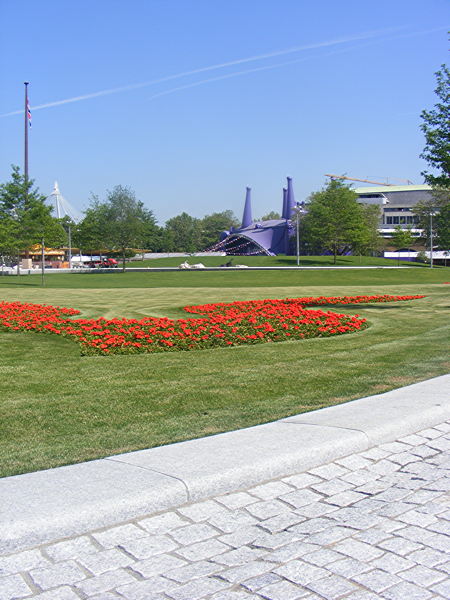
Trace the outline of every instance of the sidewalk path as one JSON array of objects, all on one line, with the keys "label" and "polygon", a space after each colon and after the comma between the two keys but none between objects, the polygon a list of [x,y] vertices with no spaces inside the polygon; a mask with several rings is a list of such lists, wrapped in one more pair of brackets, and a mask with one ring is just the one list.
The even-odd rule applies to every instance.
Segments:
[{"label": "sidewalk path", "polygon": [[61,537],[76,535],[88,530],[110,525],[222,493],[233,491],[276,478],[295,474],[386,442],[450,419],[450,374],[382,394],[236,431],[64,467],[0,479],[0,552],[22,549]]},{"label": "sidewalk path", "polygon": [[263,600],[374,600],[380,598],[392,600],[449,599],[450,499],[445,493],[450,489],[450,421],[301,473],[180,507],[157,514],[50,543],[0,558],[0,599],[89,600],[244,600],[252,598]]},{"label": "sidewalk path", "polygon": [[157,600],[238,600],[248,598],[272,600],[320,599],[349,600],[449,598],[450,509],[448,496],[450,476],[450,374],[383,394],[260,426],[183,443],[0,480],[0,600],[35,598],[42,600],[96,599]]}]

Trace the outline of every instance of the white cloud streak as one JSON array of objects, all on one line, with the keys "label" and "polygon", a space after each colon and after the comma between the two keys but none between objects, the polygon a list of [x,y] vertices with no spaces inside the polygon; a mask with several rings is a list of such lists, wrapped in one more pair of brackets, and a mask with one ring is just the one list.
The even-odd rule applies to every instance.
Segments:
[{"label": "white cloud streak", "polygon": [[[37,105],[31,107],[32,111],[44,109],[129,91],[144,88],[198,74],[244,64],[311,50],[336,46],[371,39],[375,41],[383,36],[398,32],[407,26],[397,27],[365,32],[351,36],[343,37],[325,41],[293,47],[268,53],[238,59],[178,73],[149,81],[117,87]],[[296,60],[271,65],[267,65],[208,79],[163,91],[152,96],[151,99],[207,83],[259,71],[272,69],[306,60],[304,57]],[[432,30],[396,35],[395,39],[403,37],[409,37],[446,29],[445,27]],[[24,113],[22,109],[0,115],[0,117],[7,117]]]},{"label": "white cloud streak", "polygon": [[[292,60],[239,71],[220,76],[205,79],[159,92],[149,97],[150,101],[157,98],[191,88],[213,82],[253,73],[282,67],[310,60],[313,58],[333,56],[349,52],[355,49],[354,45],[347,48],[339,49],[319,55],[299,58]],[[392,38],[383,38],[384,42],[390,39],[396,39],[421,35],[428,33],[433,33],[436,31],[447,30],[446,26],[441,28],[407,34],[403,34]],[[374,41],[363,44],[358,44],[358,49],[372,45]]]}]

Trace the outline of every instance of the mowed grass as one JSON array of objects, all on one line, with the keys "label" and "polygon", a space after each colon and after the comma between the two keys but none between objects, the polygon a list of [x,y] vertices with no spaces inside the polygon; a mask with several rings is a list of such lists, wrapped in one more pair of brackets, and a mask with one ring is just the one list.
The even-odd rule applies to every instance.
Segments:
[{"label": "mowed grass", "polygon": [[[130,267],[178,267],[181,263],[186,261],[190,264],[201,263],[208,267],[218,267],[231,261],[233,266],[240,265],[245,265],[253,267],[297,267],[297,257],[284,255],[270,256],[192,256],[182,257],[165,257],[141,260],[135,259],[126,264]],[[380,257],[356,256],[337,256],[336,266],[397,266],[397,260],[387,259]],[[300,267],[323,266],[334,266],[334,261],[333,256],[299,256]],[[406,261],[400,261],[400,265],[404,265],[417,268],[422,268],[427,266],[425,264]]]},{"label": "mowed grass", "polygon": [[54,272],[44,274],[44,286],[39,272],[29,275],[17,275],[0,276],[0,295],[4,288],[13,287],[17,289],[36,288],[97,289],[124,288],[222,288],[295,287],[333,285],[353,286],[418,284],[443,283],[450,280],[450,268],[437,266],[433,268],[424,267],[353,269],[256,270],[229,270],[225,268],[219,271],[187,270],[135,272],[137,271],[106,270],[102,272],[93,271],[88,273],[75,272],[66,274]]},{"label": "mowed grass", "polygon": [[[363,315],[370,321],[372,327],[360,333],[329,338],[199,351],[140,355],[81,357],[76,343],[55,336],[23,333],[0,333],[0,403],[2,427],[0,453],[1,475],[5,476],[98,458],[107,455],[160,445],[249,426],[388,390],[449,372],[448,343],[450,338],[449,297],[450,286],[442,283],[450,278],[448,269],[414,269],[416,280],[412,282],[401,280],[405,271],[380,271],[365,271],[339,272],[339,279],[333,277],[334,271],[290,273],[277,272],[225,273],[227,277],[253,276],[252,280],[242,279],[241,284],[196,286],[182,273],[142,273],[79,275],[48,275],[46,288],[26,283],[36,277],[0,278],[0,299],[36,302],[79,308],[84,316],[115,316],[138,317],[148,315],[176,317],[185,316],[181,306],[206,302],[322,295],[391,294],[426,294],[426,298],[403,303],[332,307],[338,312]],[[178,276],[178,286],[166,286],[166,275]],[[203,278],[217,273],[186,273]],[[63,280],[78,282],[79,286],[62,285]],[[284,279],[284,275],[299,275],[300,279]],[[202,283],[217,281],[208,277]]]}]

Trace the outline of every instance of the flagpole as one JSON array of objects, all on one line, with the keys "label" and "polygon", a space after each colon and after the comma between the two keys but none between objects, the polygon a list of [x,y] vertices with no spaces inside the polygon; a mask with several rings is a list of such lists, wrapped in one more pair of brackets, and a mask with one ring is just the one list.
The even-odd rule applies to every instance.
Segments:
[{"label": "flagpole", "polygon": [[28,88],[29,82],[24,82],[25,88],[25,96],[24,119],[24,169],[25,183],[28,183]]}]

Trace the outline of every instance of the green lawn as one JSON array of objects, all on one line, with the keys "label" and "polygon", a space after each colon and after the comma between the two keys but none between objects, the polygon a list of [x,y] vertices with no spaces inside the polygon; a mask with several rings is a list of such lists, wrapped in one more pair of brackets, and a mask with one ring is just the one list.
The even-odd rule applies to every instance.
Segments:
[{"label": "green lawn", "polygon": [[[190,264],[201,263],[208,267],[217,267],[226,263],[231,260],[234,266],[242,264],[255,267],[297,267],[297,256],[276,255],[278,256],[199,256],[177,257],[167,257],[154,259],[138,260],[133,260],[126,264],[130,267],[178,267],[182,262],[186,261]],[[397,266],[397,261],[395,260],[378,257],[356,256],[338,256],[336,266],[358,266],[362,265],[377,266]],[[300,256],[300,266],[306,267],[315,266],[334,266],[333,256]],[[407,261],[400,261],[400,265],[405,265],[416,268],[422,268],[428,266],[422,263],[414,263]]]},{"label": "green lawn", "polygon": [[322,295],[391,294],[427,294],[424,299],[395,304],[381,304],[335,307],[338,312],[357,313],[369,319],[372,327],[360,333],[329,338],[199,351],[142,355],[81,357],[78,346],[72,341],[48,335],[0,332],[0,406],[2,427],[0,457],[1,475],[5,476],[183,440],[261,423],[376,393],[449,372],[448,342],[450,338],[449,311],[450,271],[444,268],[377,271],[227,272],[122,273],[83,275],[47,275],[45,288],[40,286],[39,276],[0,277],[0,299],[46,303],[77,308],[86,316],[180,316],[184,305],[218,301]]},{"label": "green lawn", "polygon": [[[431,268],[411,267],[398,269],[331,269],[256,271],[244,269],[240,270],[202,271],[181,270],[158,272],[123,272],[119,270],[94,271],[87,273],[74,272],[69,274],[53,272],[45,275],[45,287],[52,288],[82,289],[113,288],[175,288],[179,287],[192,288],[237,288],[284,287],[338,285],[350,286],[419,284],[442,283],[450,280],[450,267],[439,267]],[[12,287],[19,289],[43,287],[40,273],[18,276],[12,275],[0,277],[0,295],[2,289]]]}]

